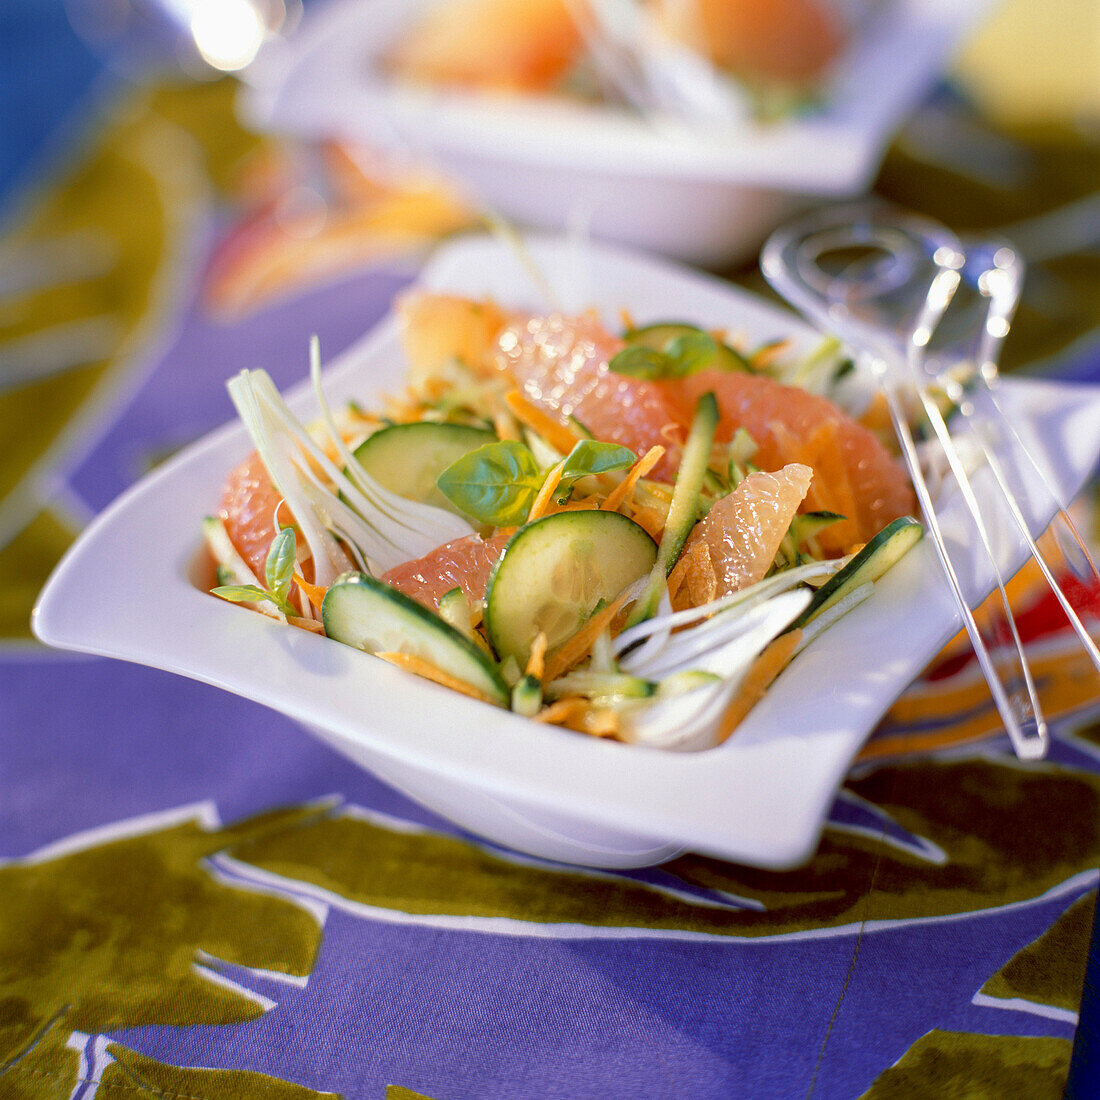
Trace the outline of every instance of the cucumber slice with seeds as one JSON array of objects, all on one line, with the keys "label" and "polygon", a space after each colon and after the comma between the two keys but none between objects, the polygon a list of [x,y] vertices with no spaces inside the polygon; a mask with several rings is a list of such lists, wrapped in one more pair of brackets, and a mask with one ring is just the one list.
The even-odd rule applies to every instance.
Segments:
[{"label": "cucumber slice with seeds", "polygon": [[[691,337],[703,331],[699,327],[680,322],[659,322],[628,330],[623,337],[628,347],[643,347],[667,354],[676,341],[686,336]],[[730,346],[706,333],[714,340],[715,353],[712,361],[701,365],[698,369],[713,368],[727,371],[750,372],[751,368],[746,359]]]},{"label": "cucumber slice with seeds", "polygon": [[369,653],[399,652],[426,660],[447,674],[472,686],[499,706],[508,707],[511,694],[493,660],[472,641],[412,598],[364,573],[347,573],[340,576],[326,592],[321,612],[325,632],[330,638]]},{"label": "cucumber slice with seeds", "polygon": [[366,472],[384,487],[407,499],[430,504],[464,516],[436,486],[436,480],[442,471],[454,462],[476,448],[497,441],[494,431],[464,424],[423,421],[390,425],[369,436],[353,453]]},{"label": "cucumber slice with seeds", "polygon": [[625,588],[651,571],[658,550],[649,534],[634,521],[619,513],[588,510],[552,514],[521,527],[508,543],[491,576],[486,590],[484,623],[494,649],[503,661],[510,657],[525,667],[535,635],[545,631],[551,650],[568,638],[584,623],[601,600],[611,601]]}]

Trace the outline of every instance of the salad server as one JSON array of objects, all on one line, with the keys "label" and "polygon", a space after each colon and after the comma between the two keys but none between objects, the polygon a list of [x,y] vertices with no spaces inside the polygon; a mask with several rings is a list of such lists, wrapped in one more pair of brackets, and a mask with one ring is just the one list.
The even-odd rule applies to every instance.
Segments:
[{"label": "salad server", "polygon": [[[971,486],[966,454],[977,452],[994,477],[1004,505],[1094,664],[1100,670],[1100,652],[1030,533],[1024,512],[1025,490],[995,458],[984,437],[989,429],[1002,432],[1054,508],[1053,533],[1070,567],[1080,579],[1100,579],[1084,543],[1040,463],[1008,419],[997,398],[996,356],[1009,329],[1022,284],[1023,262],[1009,244],[963,246],[943,225],[883,207],[835,207],[803,218],[773,233],[762,252],[762,270],[775,289],[821,328],[834,331],[856,349],[881,391],[956,604],[1014,749],[1021,759],[1042,759],[1049,747],[1049,734],[998,563],[991,517],[982,514]],[[967,508],[971,536],[977,538],[993,577],[1004,617],[1001,624],[980,623],[964,594],[958,556],[939,522],[944,502],[933,495],[904,405],[908,394],[914,393]],[[952,336],[948,310],[964,280],[978,294],[980,308],[969,311],[967,337]],[[931,388],[935,386],[955,404],[967,432],[962,438],[949,426]]]}]

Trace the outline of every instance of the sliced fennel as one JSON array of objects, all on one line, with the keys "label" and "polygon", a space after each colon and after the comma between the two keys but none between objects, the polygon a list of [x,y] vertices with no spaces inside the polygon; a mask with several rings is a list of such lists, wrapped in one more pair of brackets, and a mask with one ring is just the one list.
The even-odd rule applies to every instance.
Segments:
[{"label": "sliced fennel", "polygon": [[624,708],[620,718],[619,734],[624,740],[657,748],[687,750],[710,748],[716,743],[719,723],[724,712],[756,658],[770,642],[785,630],[793,619],[804,609],[811,596],[805,589],[785,592],[757,605],[738,620],[740,632],[706,655],[704,659],[670,671],[667,675],[711,673],[716,679],[698,675],[699,686],[674,694],[659,694],[656,699],[632,708]]},{"label": "sliced fennel", "polygon": [[[673,655],[719,643],[739,617],[757,605],[804,583],[831,576],[844,566],[848,558],[810,563],[780,572],[753,585],[706,604],[672,613],[667,597],[657,615],[622,632],[613,642],[614,651],[624,669],[639,674],[647,674],[651,665],[668,663],[669,653]],[[690,631],[674,634],[673,631],[697,623]]]},{"label": "sliced fennel", "polygon": [[[358,564],[378,573],[420,556],[443,543],[473,532],[469,524],[449,512],[402,499],[382,488],[358,467],[337,429],[316,377],[315,382],[327,428],[338,454],[347,462],[348,474],[336,466],[289,409],[268,375],[262,371],[244,371],[228,383],[228,391],[268,472],[300,528],[314,562],[314,583],[327,587],[337,576]],[[355,550],[350,557],[339,540]]]},{"label": "sliced fennel", "polygon": [[[296,445],[294,434],[281,427],[274,414],[264,383],[279,397],[266,372],[246,372],[229,381],[227,389],[273,483],[284,498],[309,547],[314,563],[314,583],[326,586],[353,564],[332,533],[328,521],[330,512],[326,498],[331,495],[302,460],[304,447]],[[302,430],[307,450],[317,450],[316,446]]]}]

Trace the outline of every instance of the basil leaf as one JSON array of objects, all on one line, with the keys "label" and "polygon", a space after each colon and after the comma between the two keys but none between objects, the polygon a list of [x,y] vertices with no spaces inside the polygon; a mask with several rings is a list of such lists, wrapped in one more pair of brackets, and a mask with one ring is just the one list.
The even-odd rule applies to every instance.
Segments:
[{"label": "basil leaf", "polygon": [[255,585],[230,585],[228,586],[219,586],[211,589],[211,593],[233,602],[248,602],[271,601],[271,595]]},{"label": "basil leaf", "polygon": [[671,362],[672,374],[678,378],[694,373],[711,365],[717,357],[717,344],[711,335],[701,330],[696,330],[679,335],[671,340],[663,351]]},{"label": "basil leaf", "polygon": [[265,579],[268,589],[280,604],[287,602],[291,586],[296,556],[296,543],[293,529],[284,526],[271,543],[265,562]]},{"label": "basil leaf", "polygon": [[671,361],[663,352],[641,345],[623,349],[610,359],[608,366],[611,370],[617,373],[647,380],[655,380],[667,376]]},{"label": "basil leaf", "polygon": [[573,480],[583,476],[601,473],[619,469],[627,469],[638,459],[634,452],[627,448],[616,444],[588,439],[584,439],[577,442],[564,461],[561,477],[562,482]]},{"label": "basil leaf", "polygon": [[437,486],[459,509],[480,522],[497,526],[512,526],[524,523],[544,478],[530,449],[516,441],[506,440],[484,445],[468,453],[443,470],[437,479]]}]

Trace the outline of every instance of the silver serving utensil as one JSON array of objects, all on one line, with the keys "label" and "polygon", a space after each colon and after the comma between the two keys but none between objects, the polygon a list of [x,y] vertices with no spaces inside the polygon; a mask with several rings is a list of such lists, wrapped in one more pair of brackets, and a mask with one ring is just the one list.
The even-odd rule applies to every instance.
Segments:
[{"label": "silver serving utensil", "polygon": [[[931,382],[959,404],[971,450],[977,450],[991,470],[1007,510],[1098,668],[1100,654],[1031,536],[1017,487],[984,439],[986,429],[998,429],[1036,473],[1055,508],[1056,524],[1068,546],[1077,548],[1077,568],[1096,570],[1052,485],[995,400],[995,356],[1008,330],[1018,297],[1023,270],[1017,254],[999,251],[999,262],[985,263],[972,246],[970,265],[958,239],[933,221],[879,207],[839,207],[813,214],[775,232],[761,254],[764,274],[780,293],[823,329],[834,331],[855,348],[883,394],[928,527],[971,642],[1017,755],[1024,760],[1042,758],[1049,747],[1049,735],[1024,649],[1007,596],[996,547],[998,531],[979,504],[970,481],[965,454],[936,401]],[[942,501],[935,499],[926,479],[906,409],[908,395],[917,397],[969,514],[970,531],[963,546],[954,547],[941,526]],[[975,537],[995,584],[1005,619],[999,633],[990,622],[979,623],[966,598],[959,573],[971,565],[968,552]],[[941,324],[966,275],[983,300],[977,337],[948,339],[947,350],[933,351],[934,337],[950,330]],[[992,651],[997,649],[1008,669],[999,668]],[[973,364],[960,372],[968,354]]]}]

